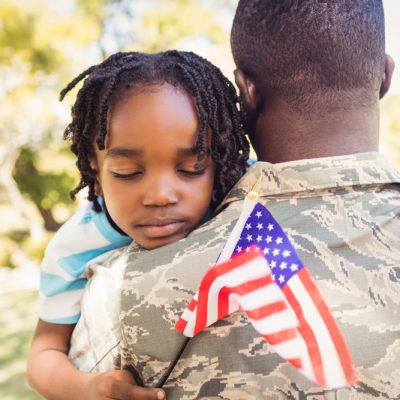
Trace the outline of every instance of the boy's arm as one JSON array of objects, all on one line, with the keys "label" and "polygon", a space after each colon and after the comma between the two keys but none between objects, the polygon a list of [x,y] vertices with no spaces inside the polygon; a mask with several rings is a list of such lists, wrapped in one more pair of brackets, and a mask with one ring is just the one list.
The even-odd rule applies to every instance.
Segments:
[{"label": "boy's arm", "polygon": [[69,344],[74,325],[58,324],[52,324],[39,320],[37,325],[28,360],[28,366],[27,375],[30,385],[48,400],[86,399],[90,400],[99,399],[142,400],[165,399],[165,393],[159,389],[144,388],[136,386],[132,376],[128,371],[116,370],[103,373],[92,373],[79,371],[68,359]]}]

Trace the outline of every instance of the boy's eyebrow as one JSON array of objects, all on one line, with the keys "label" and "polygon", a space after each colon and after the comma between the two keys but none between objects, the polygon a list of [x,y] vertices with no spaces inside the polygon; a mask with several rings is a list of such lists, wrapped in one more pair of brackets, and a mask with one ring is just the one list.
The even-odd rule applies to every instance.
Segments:
[{"label": "boy's eyebrow", "polygon": [[[196,147],[191,147],[193,148],[179,148],[178,150],[178,154],[181,155],[197,155],[197,151]],[[208,149],[206,149],[207,154],[210,154],[210,150]]]},{"label": "boy's eyebrow", "polygon": [[[143,154],[143,150],[135,148],[113,148],[108,150],[105,156],[105,158],[117,158],[119,157],[130,158],[139,156]],[[178,148],[178,150],[177,151],[179,155],[184,156],[190,156],[197,155],[197,151],[195,146],[190,148]],[[210,150],[208,148],[207,150],[207,154],[210,154]]]},{"label": "boy's eyebrow", "polygon": [[105,158],[110,158],[123,157],[127,158],[136,157],[142,154],[143,152],[142,150],[133,148],[113,148],[108,150],[105,156]]}]

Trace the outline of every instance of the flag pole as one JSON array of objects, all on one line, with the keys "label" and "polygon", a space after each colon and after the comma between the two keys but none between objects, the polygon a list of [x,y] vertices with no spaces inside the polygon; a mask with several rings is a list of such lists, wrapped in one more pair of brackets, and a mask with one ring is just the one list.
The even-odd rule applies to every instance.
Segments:
[{"label": "flag pole", "polygon": [[237,242],[248,218],[257,202],[261,185],[262,179],[262,175],[260,175],[254,184],[251,189],[247,194],[244,200],[243,207],[240,215],[222,251],[217,260],[217,264],[227,261],[232,256]]}]

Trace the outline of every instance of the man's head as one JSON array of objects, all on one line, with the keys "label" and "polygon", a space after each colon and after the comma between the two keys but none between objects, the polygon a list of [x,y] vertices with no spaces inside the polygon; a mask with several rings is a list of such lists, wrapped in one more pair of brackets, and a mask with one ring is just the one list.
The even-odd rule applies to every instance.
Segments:
[{"label": "man's head", "polygon": [[379,90],[385,70],[385,46],[383,6],[381,0],[281,0],[240,0],[232,29],[231,43],[235,64],[257,83],[261,90],[284,98],[288,103],[301,107],[313,107],[314,94],[327,94],[334,98],[336,92],[358,90],[364,93],[363,102],[374,101],[373,93]]},{"label": "man's head", "polygon": [[237,9],[232,28],[231,37],[232,52],[237,68],[235,76],[247,110],[258,116],[276,106],[276,99],[291,111],[307,118],[355,109],[376,107],[377,101],[388,90],[393,64],[392,60],[385,57],[384,12],[381,0],[240,0]]}]

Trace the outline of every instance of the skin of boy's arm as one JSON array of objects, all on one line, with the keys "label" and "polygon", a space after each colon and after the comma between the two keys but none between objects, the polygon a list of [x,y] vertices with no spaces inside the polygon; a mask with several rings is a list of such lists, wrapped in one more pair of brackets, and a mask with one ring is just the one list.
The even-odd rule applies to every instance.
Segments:
[{"label": "skin of boy's arm", "polygon": [[53,324],[39,320],[33,339],[28,359],[27,378],[31,386],[48,400],[89,399],[87,400],[107,399],[130,400],[161,400],[166,398],[164,392],[159,389],[153,389],[136,386],[133,378],[128,371],[118,370],[99,373],[82,372],[75,367],[68,358],[70,339],[75,325]]}]

